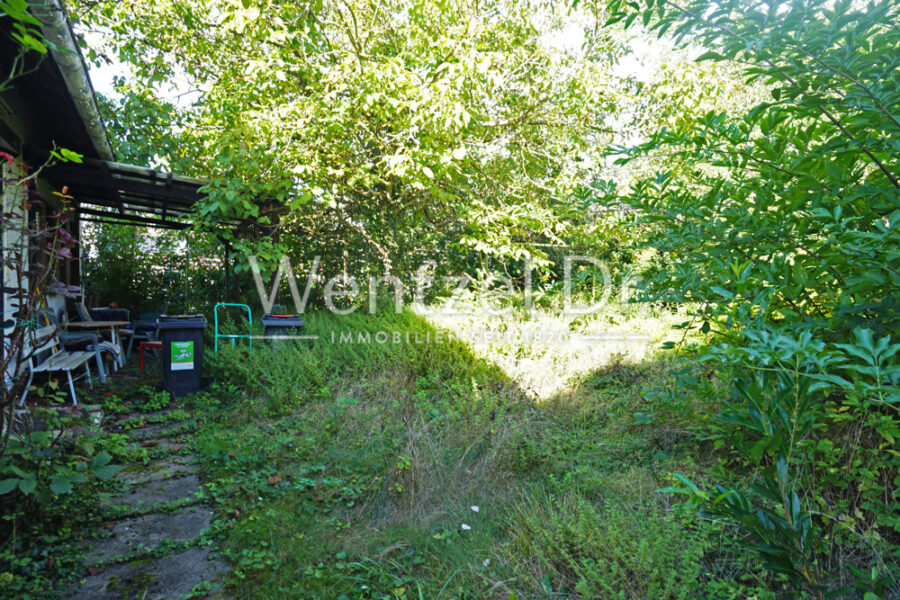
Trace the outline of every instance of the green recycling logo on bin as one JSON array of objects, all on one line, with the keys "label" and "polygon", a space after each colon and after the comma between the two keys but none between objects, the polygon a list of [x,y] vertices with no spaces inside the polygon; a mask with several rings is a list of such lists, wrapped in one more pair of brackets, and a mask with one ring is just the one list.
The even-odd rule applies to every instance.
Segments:
[{"label": "green recycling logo on bin", "polygon": [[194,341],[176,341],[171,343],[171,371],[182,370],[192,370],[194,367]]}]

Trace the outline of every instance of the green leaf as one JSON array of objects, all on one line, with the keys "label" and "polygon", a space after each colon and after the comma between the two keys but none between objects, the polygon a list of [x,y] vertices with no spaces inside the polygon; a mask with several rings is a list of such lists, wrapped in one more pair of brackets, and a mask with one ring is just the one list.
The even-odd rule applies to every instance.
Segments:
[{"label": "green leaf", "polygon": [[41,22],[27,12],[28,5],[26,0],[10,0],[8,1],[0,2],[0,9],[15,20],[39,27],[43,26]]},{"label": "green leaf", "polygon": [[708,499],[708,495],[697,487],[693,482],[683,475],[679,473],[672,473],[672,476],[677,479],[681,482],[696,496],[700,497],[704,499]]},{"label": "green leaf", "polygon": [[83,155],[65,148],[60,148],[59,151],[61,155],[65,160],[79,164],[83,162]]},{"label": "green leaf", "polygon": [[35,490],[37,483],[36,478],[32,477],[19,480],[19,488],[23,493],[27,494],[31,494]]},{"label": "green leaf", "polygon": [[121,465],[108,465],[101,467],[93,468],[92,471],[97,478],[101,480],[106,480],[112,477],[123,468]]},{"label": "green leaf", "polygon": [[715,60],[717,61],[726,60],[726,57],[719,53],[714,51],[708,51],[695,58],[699,62],[709,60]]},{"label": "green leaf", "polygon": [[665,488],[660,488],[656,490],[659,493],[672,493],[689,495],[693,495],[693,492],[690,490],[685,488],[667,487],[663,487]]},{"label": "green leaf", "polygon": [[46,54],[48,50],[44,43],[29,33],[13,33],[12,37],[18,41],[23,47],[37,52],[41,54]]},{"label": "green leaf", "polygon": [[776,469],[779,485],[781,489],[786,491],[788,486],[787,462],[784,456],[780,455],[775,458]]},{"label": "green leaf", "polygon": [[736,493],[736,490],[728,490],[715,497],[712,501],[712,505],[715,506],[719,504],[724,500],[730,496]]},{"label": "green leaf", "polygon": [[16,478],[10,478],[0,481],[0,495],[4,495],[14,490],[18,485],[20,480]]},{"label": "green leaf", "polygon": [[110,463],[112,459],[111,455],[104,451],[99,453],[93,458],[92,463],[92,467],[102,467]]},{"label": "green leaf", "polygon": [[55,494],[60,495],[67,494],[71,492],[73,488],[72,484],[70,481],[63,479],[54,479],[50,484],[50,488]]},{"label": "green leaf", "polygon": [[829,178],[835,181],[839,181],[843,178],[843,174],[841,168],[833,161],[829,161],[825,163],[825,171]]}]

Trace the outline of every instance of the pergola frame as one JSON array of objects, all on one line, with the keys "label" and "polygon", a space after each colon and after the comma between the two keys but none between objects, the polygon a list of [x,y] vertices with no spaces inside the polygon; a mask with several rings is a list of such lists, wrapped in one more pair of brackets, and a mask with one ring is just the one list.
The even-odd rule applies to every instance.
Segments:
[{"label": "pergola frame", "polygon": [[[185,230],[191,226],[191,218],[196,204],[207,196],[203,189],[208,183],[201,179],[157,171],[152,169],[97,159],[85,158],[82,163],[61,163],[47,169],[46,177],[58,187],[66,186],[74,204],[72,208],[77,222],[152,227],[171,230]],[[238,294],[238,283],[228,258],[234,249],[224,235],[218,236],[224,247],[224,259],[226,298],[230,300]],[[217,228],[221,234],[222,229],[238,230],[252,227],[253,223],[233,219],[220,221]]]},{"label": "pergola frame", "polygon": [[[182,230],[190,226],[190,217],[196,203],[205,197],[203,189],[207,182],[196,178],[160,172],[147,168],[93,159],[85,159],[82,164],[66,163],[57,165],[48,170],[48,178],[55,180],[58,184],[67,186],[75,204],[74,210],[81,221],[117,224],[129,224],[169,229]],[[241,221],[222,221],[221,226],[232,228],[239,226]]]}]

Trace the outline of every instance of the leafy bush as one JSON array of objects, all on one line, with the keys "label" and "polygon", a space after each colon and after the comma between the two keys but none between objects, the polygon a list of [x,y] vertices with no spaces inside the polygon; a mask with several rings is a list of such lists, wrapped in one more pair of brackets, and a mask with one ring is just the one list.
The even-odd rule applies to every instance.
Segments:
[{"label": "leafy bush", "polygon": [[221,267],[210,265],[209,257],[221,255],[222,250],[217,241],[206,235],[189,231],[181,232],[158,232],[151,236],[146,229],[130,225],[94,224],[85,227],[83,261],[85,289],[99,296],[102,306],[112,302],[129,309],[131,318],[136,320],[141,313],[156,313],[167,301],[169,314],[204,312],[224,295],[225,285]]},{"label": "leafy bush", "polygon": [[[706,492],[682,474],[674,490],[687,493],[704,512],[740,525],[743,542],[758,551],[773,572],[785,574],[795,590],[818,596],[855,589],[873,595],[900,593],[896,484],[900,468],[897,446],[900,375],[897,346],[890,338],[900,327],[897,299],[900,295],[900,156],[897,152],[900,68],[899,4],[891,1],[867,3],[754,2],[691,0],[678,6],[658,2],[627,3],[610,1],[611,21],[642,22],[709,49],[700,59],[741,63],[747,83],[763,80],[772,96],[743,114],[711,112],[658,131],[633,154],[666,152],[669,168],[636,184],[628,201],[641,210],[653,233],[648,244],[660,250],[672,268],[656,272],[647,287],[648,297],[697,303],[693,321],[684,325],[712,335],[712,345],[696,355],[722,379],[719,386],[684,385],[702,402],[706,436],[724,451],[718,487]],[[889,585],[869,571],[887,573]]]},{"label": "leafy bush", "polygon": [[[91,429],[86,420],[53,410],[37,408],[33,415],[45,423],[45,429],[11,433],[5,453],[0,458],[0,509],[3,515],[0,525],[0,581],[10,597],[25,597],[45,596],[47,592],[73,576],[79,551],[73,545],[71,534],[75,527],[92,518],[98,506],[96,483],[111,478],[121,467],[113,464],[100,433]],[[83,427],[85,433],[77,437],[71,434],[75,427]]]},{"label": "leafy bush", "polygon": [[[42,417],[47,428],[40,431],[28,431],[10,436],[4,453],[0,458],[0,495],[19,495],[18,500],[31,500],[41,505],[50,503],[54,496],[72,493],[74,484],[83,484],[94,478],[103,480],[112,476],[120,467],[110,464],[111,456],[102,451],[89,458],[73,454],[73,444],[63,439],[66,431],[77,420],[52,410],[36,409],[35,413]],[[78,451],[93,454],[91,442],[80,439]]]},{"label": "leafy bush", "polygon": [[[252,350],[246,345],[220,347],[219,353],[210,359],[210,370],[220,382],[237,386],[250,396],[264,400],[263,409],[272,415],[286,414],[295,406],[312,402],[334,400],[342,377],[354,372],[358,377],[391,370],[417,376],[436,376],[440,378],[473,377],[489,386],[505,379],[499,370],[475,360],[470,351],[446,332],[440,332],[409,310],[400,314],[382,313],[373,316],[358,314],[340,317],[324,312],[307,313],[304,335],[319,336],[322,340],[313,347],[307,342],[282,343],[276,348],[267,343],[255,342]],[[462,367],[467,373],[451,372]]]}]

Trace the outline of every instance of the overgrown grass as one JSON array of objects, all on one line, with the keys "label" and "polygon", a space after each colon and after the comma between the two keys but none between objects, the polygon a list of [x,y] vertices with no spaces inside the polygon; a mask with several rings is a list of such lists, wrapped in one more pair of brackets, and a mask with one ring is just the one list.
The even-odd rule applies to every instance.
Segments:
[{"label": "overgrown grass", "polygon": [[[306,333],[319,336],[318,341],[283,344],[277,352],[266,345],[222,349],[209,365],[218,381],[194,401],[204,421],[195,442],[219,516],[215,528],[235,569],[230,595],[241,598],[653,598],[748,597],[753,591],[727,577],[735,563],[714,550],[722,535],[713,525],[680,518],[657,492],[673,470],[689,470],[702,459],[677,429],[634,425],[642,387],[667,376],[667,366],[646,349],[641,356],[609,352],[606,359],[572,368],[563,363],[578,355],[570,348],[558,354],[560,366],[532,376],[528,391],[483,349],[477,352],[410,311],[399,315],[308,315]],[[514,338],[502,347],[500,362],[518,352],[525,361],[531,354],[539,368],[551,361],[556,349],[519,347]],[[355,342],[371,334],[371,343],[340,343],[341,332],[352,332]],[[533,384],[541,376],[540,389],[557,391],[536,400]],[[389,341],[379,344],[374,334],[385,331]],[[507,327],[523,323],[508,318]]]},{"label": "overgrown grass", "polygon": [[633,364],[644,362],[662,342],[680,337],[672,326],[687,319],[685,314],[659,308],[652,304],[604,302],[593,314],[565,318],[560,316],[561,310],[534,310],[530,315],[519,309],[510,309],[506,312],[492,311],[490,305],[470,296],[423,308],[420,313],[433,325],[451,331],[467,344],[479,358],[499,366],[532,398],[542,400],[566,392],[581,379],[597,369],[618,361]]}]

